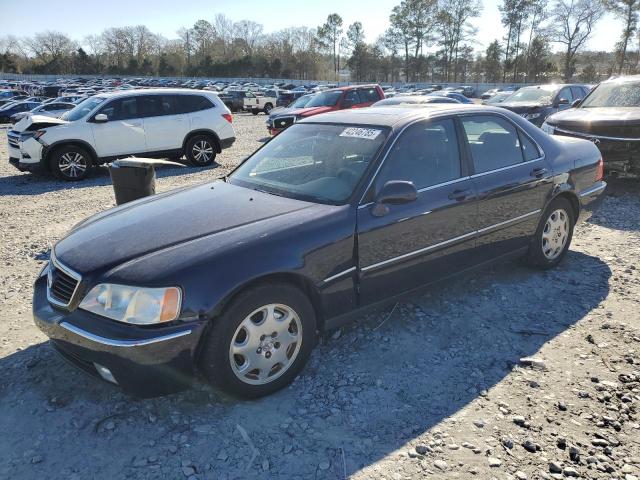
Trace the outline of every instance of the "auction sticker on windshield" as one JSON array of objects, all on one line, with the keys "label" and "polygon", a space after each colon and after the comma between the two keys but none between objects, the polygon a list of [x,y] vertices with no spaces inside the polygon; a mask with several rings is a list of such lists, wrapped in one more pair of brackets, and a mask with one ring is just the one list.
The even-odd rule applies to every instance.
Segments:
[{"label": "auction sticker on windshield", "polygon": [[363,128],[353,127],[349,127],[344,129],[342,133],[338,136],[344,137],[359,138],[374,140],[382,131],[377,129]]}]

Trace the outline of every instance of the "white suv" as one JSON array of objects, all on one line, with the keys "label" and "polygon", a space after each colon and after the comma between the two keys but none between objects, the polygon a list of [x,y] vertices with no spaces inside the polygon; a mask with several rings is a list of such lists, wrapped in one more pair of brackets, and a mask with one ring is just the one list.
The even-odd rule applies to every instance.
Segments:
[{"label": "white suv", "polygon": [[205,91],[182,89],[147,89],[123,91],[99,94],[87,99],[58,119],[34,115],[18,122],[8,134],[10,162],[21,170],[45,169],[66,180],[81,180],[87,175],[89,167],[131,155],[177,159],[185,155],[194,166],[204,166],[213,163],[217,153],[231,146],[235,140],[231,113],[215,93]]}]

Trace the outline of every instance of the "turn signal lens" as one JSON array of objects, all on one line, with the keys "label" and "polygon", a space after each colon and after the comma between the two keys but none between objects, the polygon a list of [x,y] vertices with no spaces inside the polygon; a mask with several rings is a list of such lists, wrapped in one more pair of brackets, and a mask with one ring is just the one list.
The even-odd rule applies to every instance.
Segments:
[{"label": "turn signal lens", "polygon": [[172,287],[167,289],[164,294],[162,302],[162,309],[160,315],[160,322],[164,322],[171,321],[177,318],[179,311],[180,307],[181,299],[180,291],[176,288]]},{"label": "turn signal lens", "polygon": [[233,122],[233,118],[231,114],[229,113],[224,113],[226,114],[222,114],[222,117],[226,119],[229,123],[231,123]]},{"label": "turn signal lens", "polygon": [[601,156],[598,162],[596,171],[595,180],[596,182],[602,180],[604,176],[604,166],[603,159]]}]

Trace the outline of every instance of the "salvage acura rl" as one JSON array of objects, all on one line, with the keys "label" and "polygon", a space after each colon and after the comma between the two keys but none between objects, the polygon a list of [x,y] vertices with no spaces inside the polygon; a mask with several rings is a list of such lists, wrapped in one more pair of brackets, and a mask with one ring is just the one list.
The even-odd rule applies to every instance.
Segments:
[{"label": "salvage acura rl", "polygon": [[247,398],[272,393],[290,383],[308,360],[319,333],[336,326],[363,309],[461,271],[504,256],[519,255],[540,268],[555,267],[567,253],[576,221],[587,217],[603,198],[602,163],[598,149],[590,141],[549,136],[519,116],[499,108],[443,104],[435,106],[370,108],[329,113],[298,122],[259,149],[225,179],[147,198],[100,213],[75,226],[52,250],[50,261],[36,280],[33,303],[34,319],[62,355],[84,370],[139,395],[161,394],[188,385],[196,372],[223,389]]}]

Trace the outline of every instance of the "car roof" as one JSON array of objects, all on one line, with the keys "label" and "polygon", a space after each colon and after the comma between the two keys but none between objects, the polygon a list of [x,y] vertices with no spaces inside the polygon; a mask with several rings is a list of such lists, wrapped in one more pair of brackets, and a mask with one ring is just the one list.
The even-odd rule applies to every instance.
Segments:
[{"label": "car roof", "polygon": [[426,103],[426,104],[375,106],[364,109],[348,109],[325,113],[309,117],[299,121],[298,123],[324,123],[329,124],[334,123],[393,127],[407,123],[414,119],[429,118],[446,114],[469,113],[481,113],[496,112],[505,115],[505,110],[498,107],[491,107],[473,104],[447,103]]},{"label": "car roof", "polygon": [[208,95],[214,92],[193,89],[175,88],[146,88],[142,89],[134,88],[135,89],[109,91],[97,94],[97,96],[108,98],[112,98],[116,97],[125,96],[153,94],[193,94]]}]

